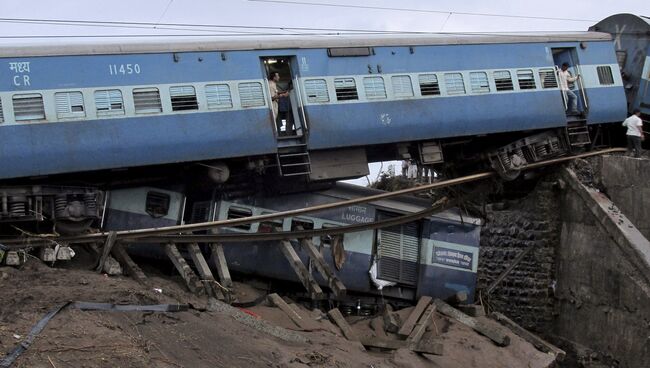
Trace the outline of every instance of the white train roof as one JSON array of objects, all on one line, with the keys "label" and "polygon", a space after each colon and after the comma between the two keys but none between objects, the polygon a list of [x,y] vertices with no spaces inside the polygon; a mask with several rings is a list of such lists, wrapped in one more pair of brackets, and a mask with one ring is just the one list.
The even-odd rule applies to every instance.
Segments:
[{"label": "white train roof", "polygon": [[243,36],[176,37],[151,39],[127,39],[123,41],[110,40],[77,41],[37,43],[16,43],[0,44],[0,57],[9,57],[76,55],[127,54],[150,53],[252,50],[297,49],[348,47],[411,46],[516,43],[602,41],[612,40],[609,33],[589,32],[578,32],[576,33],[525,33],[509,34],[505,33],[477,34],[408,34],[335,35]]}]

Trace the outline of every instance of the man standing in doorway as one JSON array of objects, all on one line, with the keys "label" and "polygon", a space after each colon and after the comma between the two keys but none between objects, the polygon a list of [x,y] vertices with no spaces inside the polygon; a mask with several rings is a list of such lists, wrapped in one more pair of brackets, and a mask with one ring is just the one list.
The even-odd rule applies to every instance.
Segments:
[{"label": "man standing in doorway", "polygon": [[566,98],[567,102],[567,115],[576,115],[580,113],[577,109],[577,97],[575,93],[569,88],[569,82],[573,82],[577,80],[580,76],[573,77],[568,70],[568,63],[563,63],[560,70],[558,72],[559,82],[560,88],[562,92]]},{"label": "man standing in doorway", "polygon": [[[268,81],[269,79],[269,86],[272,103],[272,107],[274,122],[276,122],[277,127],[278,112],[279,112],[278,100],[282,97],[288,96],[288,93],[284,92],[279,92],[278,88],[277,83],[280,79],[279,73],[275,72],[269,74]],[[278,131],[279,134],[279,128]]]},{"label": "man standing in doorway", "polygon": [[625,120],[622,125],[627,128],[626,137],[627,135],[627,149],[629,153],[633,152],[634,157],[640,157],[641,151],[641,143],[644,139],[643,122],[640,117],[641,114],[639,109],[635,109],[632,115]]}]

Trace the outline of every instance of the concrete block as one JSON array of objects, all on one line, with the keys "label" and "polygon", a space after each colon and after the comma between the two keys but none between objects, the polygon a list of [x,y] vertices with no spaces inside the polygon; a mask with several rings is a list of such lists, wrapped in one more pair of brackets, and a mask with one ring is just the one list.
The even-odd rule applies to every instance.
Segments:
[{"label": "concrete block", "polygon": [[57,260],[61,260],[65,261],[70,260],[74,257],[75,254],[73,250],[68,246],[60,246],[56,255]]},{"label": "concrete block", "polygon": [[103,272],[111,276],[123,275],[122,274],[123,270],[120,264],[113,257],[109,256],[108,256],[105,261],[103,268]]},{"label": "concrete block", "polygon": [[22,252],[14,251],[10,251],[6,253],[5,258],[5,264],[8,266],[19,266],[23,263],[25,262],[25,254]]},{"label": "concrete block", "polygon": [[42,247],[39,252],[39,258],[44,262],[54,262],[56,259],[56,255],[53,248],[47,247]]}]

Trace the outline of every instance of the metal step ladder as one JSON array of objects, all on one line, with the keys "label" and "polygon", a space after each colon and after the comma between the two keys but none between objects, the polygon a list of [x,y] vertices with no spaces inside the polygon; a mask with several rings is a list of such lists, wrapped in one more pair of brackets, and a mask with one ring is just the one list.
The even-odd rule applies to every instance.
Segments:
[{"label": "metal step ladder", "polygon": [[285,177],[309,175],[311,172],[311,163],[309,154],[306,143],[291,143],[286,145],[278,146],[277,155],[277,161],[280,175]]},{"label": "metal step ladder", "polygon": [[586,120],[581,118],[582,119],[577,119],[569,120],[566,128],[569,141],[571,147],[581,147],[586,146],[591,144],[591,140],[589,130],[587,125]]}]

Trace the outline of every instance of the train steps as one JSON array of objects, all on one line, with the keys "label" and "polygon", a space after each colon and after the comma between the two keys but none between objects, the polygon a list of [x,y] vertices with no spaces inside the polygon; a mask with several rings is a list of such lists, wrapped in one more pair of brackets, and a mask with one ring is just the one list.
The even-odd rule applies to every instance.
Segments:
[{"label": "train steps", "polygon": [[582,147],[591,144],[591,139],[586,120],[582,119],[576,119],[578,120],[569,121],[567,127],[567,134],[571,147]]},{"label": "train steps", "polygon": [[282,147],[278,147],[277,155],[277,159],[280,175],[285,177],[294,176],[300,176],[309,175],[311,172],[311,163],[309,153],[307,150],[307,144],[302,143]]}]

